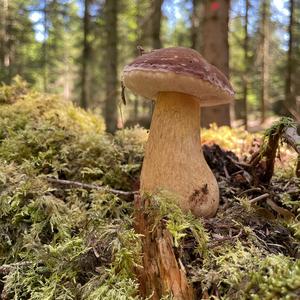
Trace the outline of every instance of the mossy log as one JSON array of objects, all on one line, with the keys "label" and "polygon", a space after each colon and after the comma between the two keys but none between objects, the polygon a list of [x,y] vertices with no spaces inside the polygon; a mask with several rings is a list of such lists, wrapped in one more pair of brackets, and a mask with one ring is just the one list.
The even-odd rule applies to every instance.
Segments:
[{"label": "mossy log", "polygon": [[151,300],[158,300],[167,295],[171,295],[172,299],[181,300],[194,300],[194,293],[191,285],[189,284],[186,276],[184,267],[176,256],[173,245],[173,239],[171,234],[167,228],[163,219],[157,222],[157,218],[155,210],[146,210],[149,206],[149,199],[144,199],[137,194],[135,197],[135,229],[138,234],[141,234],[143,259],[142,260],[142,268],[137,270],[137,275],[140,287],[140,295],[143,297],[150,297]]}]

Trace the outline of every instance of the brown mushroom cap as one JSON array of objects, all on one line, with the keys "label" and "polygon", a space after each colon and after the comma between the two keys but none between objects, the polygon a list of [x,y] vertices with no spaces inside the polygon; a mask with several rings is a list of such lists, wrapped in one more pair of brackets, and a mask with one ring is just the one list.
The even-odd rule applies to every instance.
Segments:
[{"label": "brown mushroom cap", "polygon": [[197,98],[201,106],[210,106],[228,103],[233,99],[234,92],[232,87],[225,75],[214,66],[210,64],[196,51],[192,49],[181,47],[169,48],[154,50],[139,57],[125,67],[123,71],[123,79],[125,86],[135,93],[155,101],[159,92],[175,92],[187,94]]}]

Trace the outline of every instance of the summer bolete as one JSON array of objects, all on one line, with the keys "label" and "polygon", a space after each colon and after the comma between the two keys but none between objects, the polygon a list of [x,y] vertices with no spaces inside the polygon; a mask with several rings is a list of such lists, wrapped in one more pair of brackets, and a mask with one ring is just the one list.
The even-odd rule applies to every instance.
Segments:
[{"label": "summer bolete", "polygon": [[188,48],[176,47],[154,50],[137,58],[123,69],[123,77],[124,85],[133,92],[155,101],[155,107],[152,119],[149,138],[146,147],[144,160],[141,175],[141,192],[155,192],[162,189],[167,190],[177,195],[178,205],[185,211],[190,211],[197,216],[211,217],[215,214],[219,204],[219,191],[216,179],[205,161],[202,151],[199,137],[200,125],[200,106],[211,106],[228,103],[232,100],[234,92],[227,78],[217,68],[210,64],[196,51]]}]

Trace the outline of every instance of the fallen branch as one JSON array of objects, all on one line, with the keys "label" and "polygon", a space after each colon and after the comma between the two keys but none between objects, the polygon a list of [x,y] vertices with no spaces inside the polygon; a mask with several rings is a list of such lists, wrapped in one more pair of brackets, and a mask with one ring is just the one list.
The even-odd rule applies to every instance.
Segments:
[{"label": "fallen branch", "polygon": [[247,168],[251,167],[251,164],[247,163],[243,161],[238,161],[234,159],[229,156],[228,155],[228,159],[232,161],[232,162],[238,166],[243,167],[243,171],[244,169],[244,167],[249,167]]},{"label": "fallen branch", "polygon": [[252,188],[245,190],[238,194],[238,197],[242,196],[242,195],[253,192],[261,192],[261,188],[257,187],[252,187]]},{"label": "fallen branch", "polygon": [[123,195],[125,196],[134,195],[138,193],[138,191],[124,191],[118,190],[111,188],[106,187],[92,184],[88,184],[80,182],[67,180],[63,180],[54,178],[47,177],[46,180],[49,182],[67,186],[71,186],[79,188],[87,189],[91,189],[109,192],[118,195]]},{"label": "fallen branch", "polygon": [[213,241],[208,244],[208,248],[210,249],[215,247],[218,246],[224,242],[228,241],[233,242],[235,241],[242,235],[243,231],[244,230],[240,230],[238,234],[234,236],[222,236],[224,237],[214,239]]},{"label": "fallen branch", "polygon": [[250,204],[254,204],[262,200],[266,199],[271,195],[267,193],[266,193],[264,194],[263,194],[250,200],[249,201]]}]

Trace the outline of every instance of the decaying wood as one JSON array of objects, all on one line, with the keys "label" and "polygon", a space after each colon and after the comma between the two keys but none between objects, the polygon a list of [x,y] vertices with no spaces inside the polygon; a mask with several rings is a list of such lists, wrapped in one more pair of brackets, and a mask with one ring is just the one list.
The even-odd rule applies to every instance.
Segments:
[{"label": "decaying wood", "polygon": [[157,221],[155,210],[146,210],[149,206],[149,199],[142,199],[139,195],[135,195],[135,228],[136,232],[142,235],[143,268],[136,270],[140,285],[140,293],[142,297],[150,297],[147,299],[158,300],[167,295],[173,295],[172,299],[181,300],[194,300],[194,295],[193,290],[187,279],[183,265],[177,257],[174,250],[173,239],[163,220]]},{"label": "decaying wood", "polygon": [[281,135],[284,128],[284,124],[281,124],[278,128],[274,128],[274,132],[270,132],[268,142],[266,146],[263,145],[263,149],[259,155],[266,158],[265,168],[265,171],[263,175],[259,177],[262,183],[269,183],[273,175],[276,156]]},{"label": "decaying wood", "polygon": [[297,132],[297,128],[295,127],[287,127],[283,132],[283,137],[287,144],[288,144],[292,147],[293,147],[295,151],[299,154],[300,154],[300,137],[298,133]]},{"label": "decaying wood", "polygon": [[[252,171],[251,172],[256,180],[256,184],[262,183],[264,184],[268,184],[273,176],[274,170],[274,166],[277,152],[279,145],[281,139],[293,148],[298,154],[298,160],[296,166],[296,175],[300,178],[300,137],[297,132],[297,128],[291,125],[290,126],[283,123],[273,128],[268,135],[268,140],[266,145],[262,145],[260,150],[252,155],[250,162]],[[257,176],[257,167],[261,162],[265,157],[265,163],[263,167],[263,172]]]},{"label": "decaying wood", "polygon": [[297,128],[293,127],[287,127],[283,132],[283,137],[287,144],[289,144],[298,154],[298,159],[296,165],[296,176],[299,177],[300,177],[300,137],[297,132]]}]

